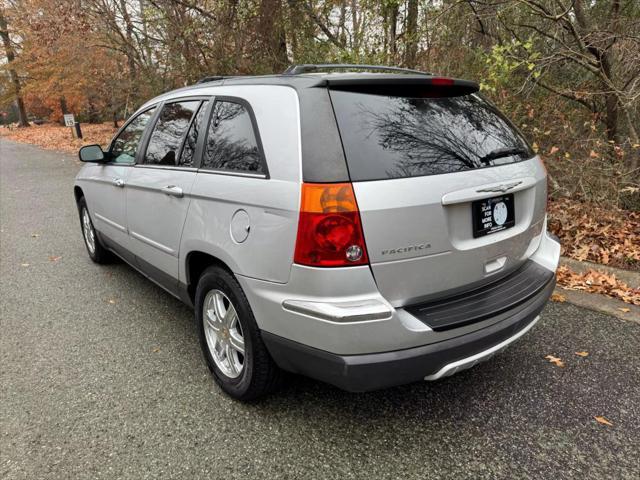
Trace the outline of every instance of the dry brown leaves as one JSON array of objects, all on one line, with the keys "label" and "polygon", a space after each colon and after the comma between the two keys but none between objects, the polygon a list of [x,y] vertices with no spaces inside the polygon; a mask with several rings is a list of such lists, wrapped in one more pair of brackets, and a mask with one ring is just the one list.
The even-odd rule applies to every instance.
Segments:
[{"label": "dry brown leaves", "polygon": [[559,266],[557,272],[557,279],[558,285],[567,290],[578,290],[601,294],[611,298],[618,298],[629,304],[640,305],[640,289],[635,289],[630,287],[625,283],[617,279],[614,274],[608,274],[591,269],[583,273],[577,273],[565,266]]},{"label": "dry brown leaves", "polygon": [[553,356],[554,355],[546,355],[545,358],[546,359],[551,363],[561,368],[565,368],[565,364],[561,359],[561,358]]},{"label": "dry brown leaves", "polygon": [[111,123],[106,123],[102,124],[80,124],[84,139],[76,139],[72,137],[71,128],[62,126],[55,124],[32,125],[28,128],[16,128],[12,129],[4,128],[0,128],[0,135],[15,141],[32,144],[46,149],[66,152],[76,154],[82,145],[97,144],[104,145],[108,144],[116,131]]},{"label": "dry brown leaves", "polygon": [[566,199],[560,199],[549,202],[549,229],[560,238],[564,255],[580,261],[587,261],[634,270],[640,270],[640,213],[613,208],[601,208],[593,204],[583,203]]},{"label": "dry brown leaves", "polygon": [[607,419],[603,416],[594,416],[594,419],[600,424],[608,426],[613,426],[613,423],[612,423]]}]

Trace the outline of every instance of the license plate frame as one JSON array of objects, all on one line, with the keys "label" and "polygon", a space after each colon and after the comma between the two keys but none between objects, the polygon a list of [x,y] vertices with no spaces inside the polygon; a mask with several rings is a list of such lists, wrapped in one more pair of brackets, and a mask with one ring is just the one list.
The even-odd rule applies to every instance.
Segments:
[{"label": "license plate frame", "polygon": [[472,203],[472,230],[474,238],[479,238],[511,228],[515,225],[515,209],[514,194],[506,194],[474,201]]}]

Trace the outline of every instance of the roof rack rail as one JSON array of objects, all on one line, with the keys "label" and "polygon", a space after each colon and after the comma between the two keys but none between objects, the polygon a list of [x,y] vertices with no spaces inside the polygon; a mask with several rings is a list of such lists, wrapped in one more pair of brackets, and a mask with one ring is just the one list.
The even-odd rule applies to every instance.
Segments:
[{"label": "roof rack rail", "polygon": [[230,77],[222,76],[207,76],[202,78],[196,82],[198,84],[205,83],[209,82],[222,80]]},{"label": "roof rack rail", "polygon": [[408,73],[424,75],[431,75],[431,73],[410,69],[398,67],[377,65],[355,64],[296,64],[288,67],[283,74],[288,75],[295,75],[322,70],[338,69],[343,70],[355,69],[362,70],[391,71],[391,72]]}]

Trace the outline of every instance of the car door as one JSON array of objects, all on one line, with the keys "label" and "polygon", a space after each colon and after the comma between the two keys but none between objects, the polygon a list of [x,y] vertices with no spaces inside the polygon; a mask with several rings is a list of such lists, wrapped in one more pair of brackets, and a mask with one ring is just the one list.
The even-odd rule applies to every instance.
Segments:
[{"label": "car door", "polygon": [[164,103],[149,137],[146,151],[130,173],[126,188],[127,221],[130,249],[136,257],[138,267],[167,289],[174,291],[177,286],[180,238],[189,206],[191,189],[196,175],[196,169],[193,164],[199,127],[207,110],[209,100],[188,98]]},{"label": "car door", "polygon": [[123,256],[127,257],[127,251],[129,244],[129,238],[127,230],[125,187],[143,138],[145,130],[155,112],[155,107],[151,107],[135,116],[121,129],[112,142],[107,156],[108,162],[94,165],[88,179],[90,181],[88,189],[85,193],[92,218],[95,226],[104,242]]}]

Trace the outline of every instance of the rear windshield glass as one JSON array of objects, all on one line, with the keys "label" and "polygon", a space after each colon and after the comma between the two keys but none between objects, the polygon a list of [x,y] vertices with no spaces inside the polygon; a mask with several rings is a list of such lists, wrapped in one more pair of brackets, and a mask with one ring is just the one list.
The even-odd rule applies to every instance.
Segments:
[{"label": "rear windshield glass", "polygon": [[330,91],[352,181],[361,181],[443,174],[517,162],[530,158],[534,155],[526,141],[504,116],[489,103],[476,94],[454,97],[428,98],[413,98],[377,95],[342,91]]}]

